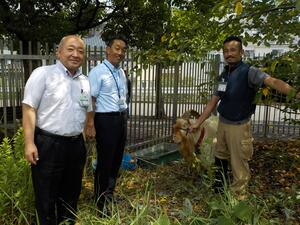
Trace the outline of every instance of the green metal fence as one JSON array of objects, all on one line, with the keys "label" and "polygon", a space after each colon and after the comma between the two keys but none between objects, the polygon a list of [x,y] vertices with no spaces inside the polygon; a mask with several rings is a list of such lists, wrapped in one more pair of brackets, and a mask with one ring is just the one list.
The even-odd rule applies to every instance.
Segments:
[{"label": "green metal fence", "polygon": [[[177,117],[181,116],[187,110],[192,109],[201,112],[210,98],[215,85],[214,81],[216,76],[220,74],[220,70],[222,64],[218,55],[210,55],[198,62],[187,62],[170,66],[164,66],[160,64],[152,65],[146,65],[142,62],[133,59],[131,52],[128,52],[122,66],[126,71],[131,82],[131,88],[130,117],[128,123],[128,148],[134,150],[151,146],[162,142],[169,141],[172,134],[172,125]],[[0,41],[0,132],[2,135],[11,135],[17,130],[20,125],[21,113],[21,102],[23,95],[25,80],[24,78],[26,73],[30,73],[34,67],[44,65],[55,63],[55,55],[53,54],[55,47],[49,48],[47,44],[36,43],[35,49],[39,50],[37,54],[26,55],[22,54],[22,42],[15,46],[11,43],[7,45]],[[284,113],[278,109],[285,107],[283,103],[277,103],[269,106],[258,105],[256,112],[253,116],[253,131],[255,135],[264,136],[300,136],[299,125],[291,124],[284,118],[296,119],[300,119],[298,114],[293,112]],[[87,48],[86,55],[86,60],[82,68],[84,73],[88,74],[89,70],[101,62],[105,58],[104,49],[100,48]],[[10,46],[8,49],[3,46]]]}]

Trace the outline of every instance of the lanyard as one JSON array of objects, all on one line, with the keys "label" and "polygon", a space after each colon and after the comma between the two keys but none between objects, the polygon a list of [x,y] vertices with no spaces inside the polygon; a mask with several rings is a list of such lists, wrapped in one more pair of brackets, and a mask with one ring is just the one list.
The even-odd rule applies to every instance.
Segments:
[{"label": "lanyard", "polygon": [[[103,64],[108,68],[115,82],[118,92],[119,99],[120,98],[121,98],[120,94],[120,90],[117,82],[115,77],[114,76],[112,71],[108,65],[104,62]],[[121,79],[121,77],[118,78]],[[119,72],[118,73],[119,75]]]}]

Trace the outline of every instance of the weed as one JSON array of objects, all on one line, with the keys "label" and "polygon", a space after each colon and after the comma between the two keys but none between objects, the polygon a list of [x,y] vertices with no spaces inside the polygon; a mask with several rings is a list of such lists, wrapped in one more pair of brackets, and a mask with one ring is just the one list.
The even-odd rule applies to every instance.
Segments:
[{"label": "weed", "polygon": [[28,164],[23,157],[24,142],[23,137],[23,131],[21,128],[12,139],[5,137],[0,145],[0,172],[1,176],[0,185],[0,224],[11,224],[23,224],[30,224],[30,221],[34,214],[33,193],[30,175],[30,168]]}]

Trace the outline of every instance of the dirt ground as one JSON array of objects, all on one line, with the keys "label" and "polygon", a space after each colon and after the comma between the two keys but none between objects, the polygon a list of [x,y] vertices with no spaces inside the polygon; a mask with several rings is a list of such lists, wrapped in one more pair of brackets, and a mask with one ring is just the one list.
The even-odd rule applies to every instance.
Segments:
[{"label": "dirt ground", "polygon": [[[252,177],[249,186],[249,196],[255,196],[265,202],[267,211],[267,215],[270,219],[275,218],[286,224],[300,224],[300,139],[277,140],[273,139],[256,139],[254,145],[254,156],[250,163]],[[180,161],[165,165],[145,169],[139,168],[133,171],[122,172],[122,174],[118,181],[116,192],[117,199],[124,199],[119,202],[121,208],[129,208],[143,200],[143,195],[146,190],[153,190],[153,196],[150,196],[150,202],[158,205],[164,209],[171,217],[180,217],[180,211],[185,203],[185,199],[189,199],[192,204],[194,212],[205,217],[209,213],[207,205],[205,201],[215,194],[211,189],[211,182],[206,175],[198,176],[188,175],[185,165]],[[92,180],[89,178],[85,180],[85,186],[83,192],[83,198],[91,198],[93,189]]]}]

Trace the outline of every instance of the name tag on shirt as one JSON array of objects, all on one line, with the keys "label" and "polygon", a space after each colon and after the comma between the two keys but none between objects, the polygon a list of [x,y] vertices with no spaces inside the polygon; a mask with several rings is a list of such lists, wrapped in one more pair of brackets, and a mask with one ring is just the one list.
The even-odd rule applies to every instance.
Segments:
[{"label": "name tag on shirt", "polygon": [[228,82],[219,82],[218,85],[218,89],[217,90],[221,92],[225,92],[226,91],[227,83]]},{"label": "name tag on shirt", "polygon": [[127,100],[123,97],[121,97],[120,99],[119,97],[118,104],[119,106],[124,105],[125,105],[126,101]]},{"label": "name tag on shirt", "polygon": [[80,96],[79,100],[80,106],[84,107],[88,107],[89,105],[89,96],[87,92],[82,92],[80,95]]}]

